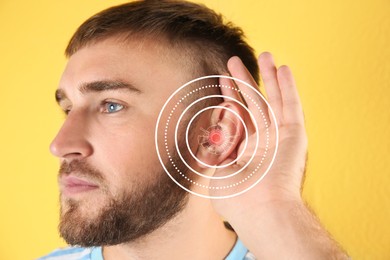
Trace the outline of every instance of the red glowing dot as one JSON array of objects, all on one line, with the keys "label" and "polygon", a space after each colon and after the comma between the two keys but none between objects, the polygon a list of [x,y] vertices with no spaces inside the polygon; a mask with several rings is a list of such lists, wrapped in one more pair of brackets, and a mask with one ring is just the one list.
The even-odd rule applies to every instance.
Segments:
[{"label": "red glowing dot", "polygon": [[216,129],[215,129],[211,130],[211,131],[209,135],[209,142],[215,145],[219,145],[219,144],[223,143],[224,139],[223,135],[221,131]]}]

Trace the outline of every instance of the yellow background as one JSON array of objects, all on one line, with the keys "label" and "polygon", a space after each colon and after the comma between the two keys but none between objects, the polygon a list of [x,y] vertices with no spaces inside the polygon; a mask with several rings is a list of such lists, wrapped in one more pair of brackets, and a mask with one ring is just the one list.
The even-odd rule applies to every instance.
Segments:
[{"label": "yellow background", "polygon": [[[354,259],[390,259],[390,138],[390,0],[358,1],[354,0],[306,1],[273,1],[265,0],[219,1],[203,0],[207,5],[219,11],[246,31],[249,41],[255,48],[258,54],[263,51],[271,51],[279,65],[286,64],[290,66],[296,78],[304,107],[309,139],[309,159],[304,195],[326,227]],[[50,155],[48,147],[63,119],[54,102],[54,91],[66,61],[63,52],[68,40],[79,24],[96,12],[123,1],[74,0],[62,1],[40,0],[32,1],[0,0],[0,124],[0,259],[33,259],[46,253],[63,244],[57,233],[58,206],[56,177],[58,161]]]}]

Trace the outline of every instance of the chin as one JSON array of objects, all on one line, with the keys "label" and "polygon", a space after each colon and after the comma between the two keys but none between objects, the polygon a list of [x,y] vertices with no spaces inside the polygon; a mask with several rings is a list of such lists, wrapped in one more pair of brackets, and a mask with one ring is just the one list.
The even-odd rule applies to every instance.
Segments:
[{"label": "chin", "polygon": [[64,197],[61,197],[61,216],[65,215],[66,213],[71,211],[79,217],[85,219],[92,219],[97,216],[106,205],[106,204],[102,198],[98,200],[95,198],[91,200],[85,198],[81,199],[77,199]]}]

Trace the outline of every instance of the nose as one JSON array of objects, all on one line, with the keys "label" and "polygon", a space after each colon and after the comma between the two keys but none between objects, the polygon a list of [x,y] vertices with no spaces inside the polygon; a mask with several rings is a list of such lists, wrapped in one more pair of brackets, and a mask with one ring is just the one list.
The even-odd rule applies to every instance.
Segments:
[{"label": "nose", "polygon": [[72,111],[67,117],[65,121],[60,130],[50,145],[50,150],[53,155],[62,159],[82,159],[89,156],[93,153],[93,149],[90,143],[87,138],[88,126],[84,117],[76,112],[77,111]]}]

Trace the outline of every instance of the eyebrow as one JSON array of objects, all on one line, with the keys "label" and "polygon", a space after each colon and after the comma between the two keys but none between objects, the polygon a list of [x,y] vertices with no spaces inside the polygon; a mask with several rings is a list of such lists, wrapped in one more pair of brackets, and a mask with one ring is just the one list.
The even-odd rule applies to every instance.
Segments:
[{"label": "eyebrow", "polygon": [[[84,83],[79,87],[79,91],[84,94],[86,93],[97,92],[109,91],[116,90],[122,90],[120,89],[126,90],[132,93],[138,94],[142,93],[142,92],[131,84],[123,81],[122,81],[101,80],[103,81],[96,81]],[[58,104],[62,101],[67,98],[66,95],[65,91],[62,89],[57,89],[55,92],[55,98]]]}]

